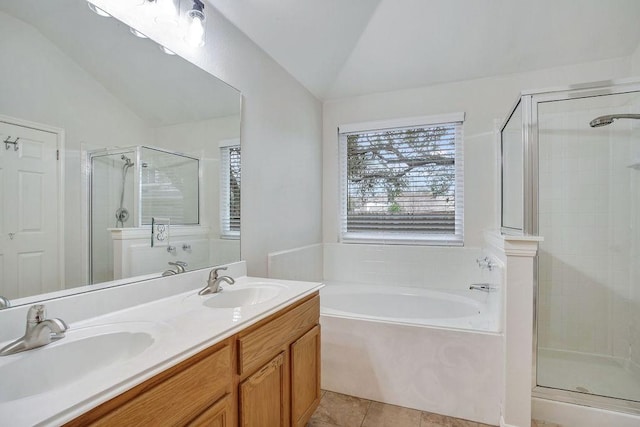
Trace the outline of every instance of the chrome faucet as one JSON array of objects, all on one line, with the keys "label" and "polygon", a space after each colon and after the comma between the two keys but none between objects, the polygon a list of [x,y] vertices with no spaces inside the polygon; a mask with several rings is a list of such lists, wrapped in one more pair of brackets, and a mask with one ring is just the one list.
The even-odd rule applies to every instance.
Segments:
[{"label": "chrome faucet", "polygon": [[50,319],[46,319],[46,313],[45,306],[40,303],[29,308],[27,316],[26,330],[24,336],[9,344],[0,350],[0,356],[5,356],[21,352],[46,345],[65,337],[65,332],[69,327],[64,321],[58,318]]},{"label": "chrome faucet", "polygon": [[10,300],[0,295],[0,310],[11,307],[11,305]]},{"label": "chrome faucet", "polygon": [[471,290],[479,290],[485,292],[489,292],[493,291],[497,289],[496,287],[488,283],[479,283],[477,284],[471,284],[469,288]]},{"label": "chrome faucet", "polygon": [[223,281],[231,285],[235,284],[235,280],[229,276],[218,276],[218,271],[223,270],[227,270],[227,267],[220,267],[214,269],[210,272],[207,284],[203,289],[198,292],[199,295],[205,295],[211,293],[219,293],[224,289],[220,285]]},{"label": "chrome faucet", "polygon": [[185,272],[188,265],[186,262],[180,261],[177,261],[173,262],[168,262],[168,264],[176,267],[175,270],[171,269],[167,270],[162,273],[162,276],[169,276],[178,274],[183,273]]}]

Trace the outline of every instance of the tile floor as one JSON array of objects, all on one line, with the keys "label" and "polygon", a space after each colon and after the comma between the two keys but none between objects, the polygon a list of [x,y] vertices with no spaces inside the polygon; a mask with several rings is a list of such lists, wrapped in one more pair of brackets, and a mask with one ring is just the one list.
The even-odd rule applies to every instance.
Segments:
[{"label": "tile floor", "polygon": [[[319,406],[306,427],[490,427],[489,425],[412,409],[386,404],[328,391],[322,391],[322,398]],[[554,424],[548,424],[540,422],[532,421],[532,427],[561,427]]]}]

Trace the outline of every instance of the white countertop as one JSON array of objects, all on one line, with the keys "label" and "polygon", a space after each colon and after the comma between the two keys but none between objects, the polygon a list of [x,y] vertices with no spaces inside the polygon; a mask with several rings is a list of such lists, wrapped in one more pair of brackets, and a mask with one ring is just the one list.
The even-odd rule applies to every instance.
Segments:
[{"label": "white countertop", "polygon": [[[15,361],[64,344],[66,339],[72,340],[74,334],[85,334],[115,327],[120,330],[147,331],[155,338],[153,344],[137,356],[103,367],[97,366],[76,381],[36,395],[0,403],[0,422],[4,425],[18,426],[37,425],[59,425],[71,420],[93,408],[205,349],[237,333],[248,326],[313,293],[323,287],[320,283],[244,277],[236,278],[236,283],[230,290],[242,289],[256,283],[281,285],[282,289],[278,295],[264,303],[233,308],[209,308],[202,303],[219,295],[198,296],[196,289],[99,316],[71,323],[66,338],[41,348],[0,358],[0,367]],[[4,380],[0,379],[0,387],[13,387]],[[50,360],[49,368],[56,370],[56,360]],[[26,372],[23,381],[35,381],[28,378]],[[0,348],[9,343],[2,342]]]}]

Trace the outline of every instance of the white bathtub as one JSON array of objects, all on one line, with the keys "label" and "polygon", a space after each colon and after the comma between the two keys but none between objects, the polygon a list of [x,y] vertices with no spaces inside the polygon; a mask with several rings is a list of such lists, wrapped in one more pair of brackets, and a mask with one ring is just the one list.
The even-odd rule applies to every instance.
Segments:
[{"label": "white bathtub", "polygon": [[321,293],[322,361],[322,385],[325,389],[378,401],[472,420],[495,425],[499,424],[503,358],[502,336],[500,332],[501,293],[463,290],[455,291],[438,291],[409,287],[370,285],[326,281]]},{"label": "white bathtub", "polygon": [[500,301],[500,293],[464,289],[460,291],[442,290],[433,290],[411,287],[354,284],[326,281],[322,293],[321,314],[397,323],[493,332],[500,332],[500,312],[498,308]]}]

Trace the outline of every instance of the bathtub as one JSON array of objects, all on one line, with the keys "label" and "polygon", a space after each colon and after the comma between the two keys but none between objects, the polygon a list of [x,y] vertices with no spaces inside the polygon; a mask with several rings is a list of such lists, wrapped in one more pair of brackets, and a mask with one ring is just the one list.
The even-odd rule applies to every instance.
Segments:
[{"label": "bathtub", "polygon": [[461,291],[445,290],[433,290],[411,287],[353,284],[327,281],[322,292],[321,314],[350,318],[369,319],[373,321],[493,332],[500,332],[500,312],[497,308],[501,292],[486,292],[466,289]]},{"label": "bathtub", "polygon": [[503,344],[500,330],[501,308],[501,292],[495,291],[490,293],[465,289],[455,290],[433,290],[413,287],[372,285],[325,281],[325,286],[321,291],[322,359],[322,387],[328,390],[391,404],[497,425],[500,419],[500,399],[502,388]]}]

